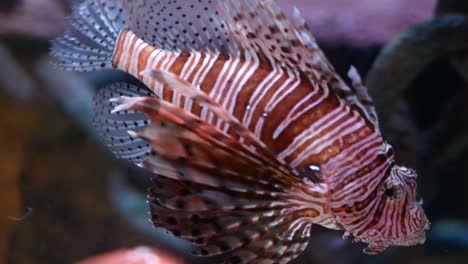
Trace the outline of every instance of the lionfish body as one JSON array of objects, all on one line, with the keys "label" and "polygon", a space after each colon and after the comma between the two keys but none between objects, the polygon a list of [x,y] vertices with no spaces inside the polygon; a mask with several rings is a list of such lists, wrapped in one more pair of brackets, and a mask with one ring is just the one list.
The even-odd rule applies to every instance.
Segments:
[{"label": "lionfish body", "polygon": [[392,148],[382,139],[372,101],[354,68],[348,72],[354,86],[349,88],[335,72],[319,48],[297,11],[294,15],[294,23],[289,22],[273,1],[189,1],[182,3],[175,1],[88,0],[74,11],[71,33],[55,41],[52,53],[64,69],[84,71],[115,67],[136,76],[149,90],[123,83],[113,84],[101,90],[96,97],[95,123],[108,146],[118,157],[130,160],[159,175],[150,191],[152,221],[175,235],[200,246],[199,254],[205,256],[225,254],[230,262],[255,263],[287,262],[300,254],[307,244],[312,223],[345,231],[345,236],[353,235],[355,240],[369,243],[366,253],[377,253],[392,245],[412,245],[424,242],[428,221],[416,199],[416,175],[414,171],[394,164]]}]

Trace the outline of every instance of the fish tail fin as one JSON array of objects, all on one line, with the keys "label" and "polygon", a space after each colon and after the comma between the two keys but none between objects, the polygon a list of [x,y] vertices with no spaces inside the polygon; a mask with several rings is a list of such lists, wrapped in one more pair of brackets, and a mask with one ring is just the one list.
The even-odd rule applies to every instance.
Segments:
[{"label": "fish tail fin", "polygon": [[70,18],[71,27],[66,34],[52,41],[51,56],[55,58],[53,63],[61,69],[84,72],[88,71],[113,68],[112,61],[115,45],[121,29],[125,27],[125,22],[122,10],[122,0],[87,0],[75,7]]}]

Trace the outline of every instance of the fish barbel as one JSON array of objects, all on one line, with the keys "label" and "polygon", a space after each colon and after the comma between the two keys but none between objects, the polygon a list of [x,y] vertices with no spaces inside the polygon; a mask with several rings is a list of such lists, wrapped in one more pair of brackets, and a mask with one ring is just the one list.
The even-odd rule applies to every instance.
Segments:
[{"label": "fish barbel", "polygon": [[227,263],[285,263],[298,256],[306,248],[312,223],[344,231],[344,235],[369,244],[363,251],[370,254],[379,253],[389,246],[409,246],[424,242],[429,223],[420,204],[416,199],[416,172],[403,166],[395,165],[393,149],[382,137],[375,108],[357,71],[352,66],[347,76],[353,81],[351,88],[338,76],[319,47],[297,9],[291,23],[273,0],[164,1],[148,0],[87,0],[73,11],[70,32],[54,41],[51,54],[62,69],[84,71],[114,68],[122,70],[138,78],[146,88],[120,82],[109,85],[98,92],[95,99],[95,124],[107,145],[117,157],[129,160],[157,175],[150,190],[151,219],[156,226],[165,228],[172,234],[200,246],[196,254],[203,256],[225,255]]}]

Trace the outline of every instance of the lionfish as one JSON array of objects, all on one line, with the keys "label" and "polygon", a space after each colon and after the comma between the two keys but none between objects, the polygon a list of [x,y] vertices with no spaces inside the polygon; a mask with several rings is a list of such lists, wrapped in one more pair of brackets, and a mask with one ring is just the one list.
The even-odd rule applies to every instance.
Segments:
[{"label": "lionfish", "polygon": [[416,199],[416,171],[395,164],[393,148],[382,138],[375,109],[357,71],[352,66],[348,73],[352,85],[348,86],[337,74],[319,47],[296,8],[290,21],[273,0],[201,0],[197,1],[157,0],[87,0],[73,10],[70,31],[53,42],[52,54],[61,68],[76,71],[89,71],[114,68],[122,70],[139,79],[146,87],[120,82],[103,87],[95,97],[95,125],[110,149],[117,157],[129,160],[157,175],[150,190],[149,200],[151,219],[155,226],[165,228],[173,235],[189,241],[199,246],[195,254],[206,256],[222,255],[228,263],[285,263],[297,257],[307,246],[312,224],[344,231],[344,238],[352,235],[355,241],[368,243],[364,253],[376,254],[391,246],[407,246],[424,243],[429,223],[420,204]]}]

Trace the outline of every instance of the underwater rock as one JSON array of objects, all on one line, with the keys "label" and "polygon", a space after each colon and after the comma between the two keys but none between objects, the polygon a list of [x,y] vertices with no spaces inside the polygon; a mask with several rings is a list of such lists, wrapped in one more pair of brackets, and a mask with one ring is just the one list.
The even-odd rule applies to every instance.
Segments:
[{"label": "underwater rock", "polygon": [[381,123],[383,132],[388,130],[389,119],[398,100],[423,70],[431,63],[442,56],[454,53],[465,49],[468,45],[468,17],[461,15],[449,15],[445,16],[436,17],[431,20],[420,23],[412,27],[401,33],[385,47],[375,61],[373,66],[367,76],[366,82],[370,93],[375,102]]}]

